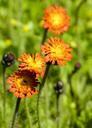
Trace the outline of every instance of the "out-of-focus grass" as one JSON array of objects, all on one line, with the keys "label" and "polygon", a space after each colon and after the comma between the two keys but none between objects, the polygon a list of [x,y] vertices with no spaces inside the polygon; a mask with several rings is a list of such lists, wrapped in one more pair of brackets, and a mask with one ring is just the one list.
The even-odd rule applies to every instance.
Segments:
[{"label": "out-of-focus grass", "polygon": [[[66,42],[70,44],[73,49],[73,57],[72,62],[68,63],[65,67],[59,67],[53,66],[50,70],[49,76],[46,83],[41,96],[40,103],[40,110],[41,126],[45,128],[56,128],[56,107],[55,103],[56,99],[55,94],[53,88],[57,80],[62,80],[64,84],[64,93],[60,99],[60,128],[92,128],[92,71],[92,1],[88,0],[81,6],[78,12],[78,20],[76,17],[76,10],[81,0],[67,0],[69,1],[60,0],[60,5],[65,7],[71,17],[71,23],[70,30],[62,35],[60,35]],[[42,20],[44,9],[53,3],[57,2],[54,0],[25,0],[0,0],[0,61],[4,52],[10,51],[15,52],[16,58],[22,54],[20,53],[26,52],[31,53],[35,53],[40,51],[40,43],[43,35]],[[30,99],[26,99],[26,101],[23,99],[20,107],[19,116],[16,122],[16,128],[29,128],[30,126],[33,128],[37,128],[36,104],[37,96],[34,96]],[[72,100],[69,90],[68,75],[73,71],[74,65],[78,60],[81,64],[81,69],[73,76],[71,81],[74,93],[78,96],[78,101],[80,108],[80,116],[77,116],[77,112],[76,105],[75,101]],[[7,128],[9,125],[12,117],[15,101],[15,97],[7,91],[7,116],[6,114]],[[3,109],[2,105],[3,101],[2,99],[3,95],[2,82],[2,68],[0,64],[0,128],[4,128],[3,120]],[[14,66],[13,66],[7,70],[7,78],[17,67],[17,61]],[[50,37],[51,33],[48,33],[48,37]],[[6,86],[9,88],[9,85]]]}]

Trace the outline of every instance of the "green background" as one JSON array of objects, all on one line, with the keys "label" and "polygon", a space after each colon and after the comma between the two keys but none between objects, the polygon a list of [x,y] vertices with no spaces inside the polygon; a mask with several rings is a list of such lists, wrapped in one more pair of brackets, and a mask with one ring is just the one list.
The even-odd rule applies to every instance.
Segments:
[{"label": "green background", "polygon": [[[71,23],[69,31],[62,34],[59,37],[65,40],[65,42],[69,44],[73,49],[72,53],[73,57],[72,61],[64,66],[52,66],[50,69],[47,80],[43,89],[40,101],[40,119],[42,128],[56,128],[56,96],[54,90],[54,86],[58,80],[62,80],[64,84],[64,91],[60,98],[59,106],[60,110],[60,118],[59,122],[60,124],[60,128],[92,128],[92,0],[0,0],[0,60],[2,59],[2,55],[10,51],[15,53],[16,59],[24,52],[31,53],[35,53],[40,51],[41,41],[43,36],[44,30],[42,26],[42,18],[44,13],[44,9],[50,5],[54,4],[58,4],[66,9],[69,15],[70,15]],[[22,99],[21,106],[20,104],[19,114],[16,121],[15,128],[38,128],[36,110],[37,94],[31,98]],[[15,106],[16,97],[12,94],[7,91],[6,117],[7,127],[8,128],[11,123],[12,116],[13,114],[13,110]],[[3,107],[3,98],[2,75],[2,66],[0,63],[0,128],[4,128]],[[73,78],[68,78],[69,74],[73,71],[75,63],[80,61],[81,67],[72,77]],[[18,64],[16,60],[16,62],[13,66],[8,68],[6,73],[6,78],[17,69]],[[72,100],[69,87],[69,83],[68,79],[71,81],[72,88],[74,93],[77,97],[77,102],[76,99]],[[49,32],[47,38],[55,35]],[[80,110],[80,114],[77,115],[78,110]],[[7,89],[10,87],[7,85]],[[77,105],[78,102],[78,107]]]}]

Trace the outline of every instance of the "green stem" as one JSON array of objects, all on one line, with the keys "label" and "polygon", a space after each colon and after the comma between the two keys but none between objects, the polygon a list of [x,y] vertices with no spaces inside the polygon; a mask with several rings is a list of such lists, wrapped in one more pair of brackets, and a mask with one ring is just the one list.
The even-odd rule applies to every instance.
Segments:
[{"label": "green stem", "polygon": [[6,113],[6,80],[5,82],[6,77],[5,79],[6,68],[7,67],[3,66],[3,86],[4,92],[3,103],[3,107],[4,119],[4,123],[6,127],[6,119],[5,121],[6,117],[5,119]]},{"label": "green stem", "polygon": [[11,127],[9,128],[14,128],[14,122],[15,124],[16,117],[18,114],[19,107],[21,99],[19,98],[17,98],[16,103],[14,114],[12,120]]},{"label": "green stem", "polygon": [[49,72],[50,64],[48,64],[46,68],[45,72],[41,85],[39,87],[39,91],[37,99],[37,113],[38,123],[38,127],[40,128],[40,124],[39,113],[39,102],[42,89],[44,87],[48,73]]},{"label": "green stem", "polygon": [[48,30],[49,29],[45,29],[44,32],[43,37],[41,43],[42,44],[44,44],[44,42],[47,36]]},{"label": "green stem", "polygon": [[46,86],[44,87],[45,89],[44,88],[45,96],[44,103],[45,101],[44,106],[45,118],[46,127],[48,128],[49,126],[49,122],[48,121],[50,117],[48,116],[50,115],[49,112],[49,104],[48,97],[49,99],[47,91],[48,90],[50,89],[48,87],[50,86]]},{"label": "green stem", "polygon": [[57,128],[59,128],[59,99],[60,95],[58,93],[56,97],[56,102],[57,114],[56,120],[57,124]]},{"label": "green stem", "polygon": [[76,15],[75,20],[74,26],[75,25],[77,25],[78,21],[79,12],[81,7],[87,0],[81,0],[75,11],[75,17]]},{"label": "green stem", "polygon": [[70,88],[70,93],[73,100],[75,97],[74,91],[73,90],[71,81],[72,75],[71,73],[68,77],[68,81]]}]

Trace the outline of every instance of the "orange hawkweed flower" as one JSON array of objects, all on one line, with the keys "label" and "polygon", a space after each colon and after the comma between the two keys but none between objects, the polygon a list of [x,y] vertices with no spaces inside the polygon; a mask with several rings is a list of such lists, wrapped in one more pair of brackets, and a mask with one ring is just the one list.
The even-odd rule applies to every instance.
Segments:
[{"label": "orange hawkweed flower", "polygon": [[26,70],[24,71],[18,71],[20,70],[17,71],[12,75],[9,77],[7,81],[8,81],[8,82],[11,86],[9,90],[10,92],[14,93],[15,96],[19,98],[30,97],[38,92],[35,88],[38,84],[38,82],[35,78],[35,75],[32,73]]},{"label": "orange hawkweed flower", "polygon": [[43,76],[45,68],[45,64],[44,60],[41,56],[40,54],[32,55],[24,53],[18,60],[20,61],[18,62],[21,62],[19,66],[19,69],[22,70],[30,70],[32,72],[36,73],[36,78],[40,77],[38,76]]},{"label": "orange hawkweed flower", "polygon": [[70,18],[67,14],[66,10],[61,7],[54,5],[49,7],[45,10],[45,11],[43,19],[44,20],[44,24],[43,25],[45,29],[47,29],[52,32],[56,34],[58,34],[63,33],[63,32],[68,30],[70,23]]},{"label": "orange hawkweed flower", "polygon": [[52,38],[48,39],[48,40],[44,45],[43,44],[41,48],[43,53],[45,54],[45,61],[48,62],[52,63],[53,64],[57,64],[62,65],[66,64],[66,62],[71,60],[72,57],[71,52],[72,49],[70,48],[68,44],[65,44],[63,40],[60,39],[55,37],[56,38]]}]

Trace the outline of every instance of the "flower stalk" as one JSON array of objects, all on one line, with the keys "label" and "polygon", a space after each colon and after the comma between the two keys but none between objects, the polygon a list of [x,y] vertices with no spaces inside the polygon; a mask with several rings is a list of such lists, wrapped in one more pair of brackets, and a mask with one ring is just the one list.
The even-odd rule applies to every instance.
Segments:
[{"label": "flower stalk", "polygon": [[78,22],[79,14],[79,10],[80,12],[81,6],[88,0],[81,0],[75,11],[75,20],[74,25],[77,26]]},{"label": "flower stalk", "polygon": [[16,102],[15,109],[12,120],[11,127],[9,128],[14,128],[15,121],[18,114],[19,107],[21,99],[22,98],[17,98]]},{"label": "flower stalk", "polygon": [[54,88],[56,95],[56,111],[57,109],[56,116],[56,124],[57,128],[59,128],[59,115],[60,117],[59,112],[60,114],[59,109],[59,102],[60,96],[63,92],[63,82],[59,81],[58,81],[55,86]]},{"label": "flower stalk", "polygon": [[57,115],[56,113],[57,117],[56,121],[57,123],[57,128],[59,128],[59,103],[60,95],[56,95],[56,103]]},{"label": "flower stalk", "polygon": [[4,93],[3,98],[3,107],[4,119],[5,127],[6,125],[6,119],[5,121],[6,117],[5,119],[6,113],[6,80],[5,76],[6,72],[6,68],[7,67],[3,66],[3,91],[4,91],[3,95]]},{"label": "flower stalk", "polygon": [[10,52],[5,54],[2,56],[1,65],[2,63],[2,69],[3,83],[3,108],[4,122],[6,128],[6,119],[5,121],[6,117],[5,119],[6,115],[6,90],[7,92],[6,87],[6,69],[11,66],[13,65],[15,58],[14,54]]},{"label": "flower stalk", "polygon": [[73,90],[71,80],[74,74],[80,69],[81,65],[79,62],[77,62],[74,67],[73,71],[68,75],[68,81],[70,88],[70,92],[72,99],[76,98],[76,97]]},{"label": "flower stalk", "polygon": [[45,29],[44,32],[43,37],[41,43],[42,45],[45,41],[47,36],[48,30],[49,29]]}]

